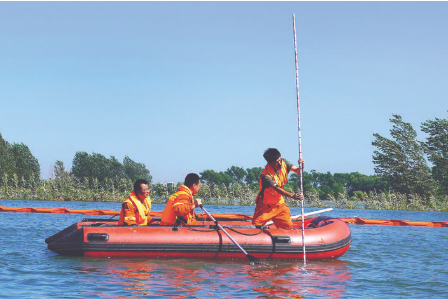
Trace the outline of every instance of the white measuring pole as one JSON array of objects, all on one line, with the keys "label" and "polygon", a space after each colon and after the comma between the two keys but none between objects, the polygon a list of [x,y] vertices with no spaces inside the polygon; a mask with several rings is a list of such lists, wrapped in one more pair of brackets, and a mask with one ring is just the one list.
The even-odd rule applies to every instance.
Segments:
[{"label": "white measuring pole", "polygon": [[[298,131],[299,161],[302,155],[301,142],[301,137],[300,114],[299,90],[298,62],[297,53],[296,31],[295,20],[295,16],[293,13],[293,22],[294,44],[295,56],[296,78],[296,84],[297,104],[298,126]],[[304,265],[306,265],[306,256],[305,239],[304,216],[304,204],[302,199],[301,201],[301,207],[302,229],[302,233],[303,255]],[[299,162],[300,174],[300,192],[303,197],[303,164]]]}]

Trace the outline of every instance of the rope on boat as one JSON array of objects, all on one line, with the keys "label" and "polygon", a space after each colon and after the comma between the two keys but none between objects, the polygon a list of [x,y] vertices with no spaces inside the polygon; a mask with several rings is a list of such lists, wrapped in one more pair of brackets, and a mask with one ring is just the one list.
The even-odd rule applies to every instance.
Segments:
[{"label": "rope on boat", "polygon": [[[8,207],[0,206],[0,212],[13,212],[36,213],[49,213],[54,214],[58,213],[71,214],[98,215],[114,216],[119,215],[120,211],[96,209],[79,209],[57,208],[45,208],[23,207]],[[448,222],[440,221],[421,221],[399,220],[389,220],[371,219],[356,217],[350,218],[338,218],[348,224],[367,225],[382,225],[405,226],[414,226],[437,227],[448,227]],[[253,216],[238,214],[210,214],[217,219],[238,220],[250,220]],[[163,212],[152,212],[149,214],[153,217],[161,217]]]},{"label": "rope on boat", "polygon": [[[251,234],[244,233],[236,230],[228,226],[223,225],[222,227],[226,229],[230,230],[238,234],[244,235],[247,236],[255,236],[261,234],[263,231],[263,229],[259,228],[259,230],[257,233]],[[194,231],[201,232],[207,232],[214,231],[218,231],[219,229],[218,227],[214,228],[206,229],[199,229],[193,226],[184,226],[182,227],[186,227]]]},{"label": "rope on boat", "polygon": [[199,232],[210,232],[219,230],[219,228],[218,227],[214,228],[203,229],[199,229],[192,226],[181,226],[184,227],[189,228],[191,230]]},{"label": "rope on boat", "polygon": [[263,231],[263,229],[259,229],[259,232],[254,234],[249,234],[241,232],[238,231],[234,229],[227,226],[222,226],[225,227],[227,229],[228,229],[236,233],[247,236],[255,236],[262,233]]}]

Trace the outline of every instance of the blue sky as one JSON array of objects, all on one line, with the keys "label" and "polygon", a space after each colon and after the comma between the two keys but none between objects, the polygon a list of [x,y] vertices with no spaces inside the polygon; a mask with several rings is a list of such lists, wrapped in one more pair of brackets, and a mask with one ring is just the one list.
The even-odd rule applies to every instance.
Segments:
[{"label": "blue sky", "polygon": [[146,165],[157,182],[182,181],[186,173],[207,170],[224,171],[233,165],[248,168],[265,166],[262,152],[269,147],[277,147],[286,159],[296,163],[298,156],[298,138],[292,13],[296,16],[300,92],[302,152],[306,161],[305,170],[374,174],[372,136],[375,132],[389,138],[391,114],[399,114],[419,132],[419,137],[424,138],[418,127],[427,119],[447,118],[448,68],[448,2],[0,2],[0,133],[9,143],[26,143],[40,163],[43,177],[47,178],[55,161],[60,159],[69,168],[77,150],[113,156],[122,161],[125,155]]}]

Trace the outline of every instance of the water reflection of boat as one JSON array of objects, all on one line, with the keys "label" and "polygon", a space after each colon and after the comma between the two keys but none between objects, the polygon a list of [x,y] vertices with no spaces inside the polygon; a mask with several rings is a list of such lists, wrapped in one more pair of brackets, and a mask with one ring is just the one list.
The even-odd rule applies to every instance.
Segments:
[{"label": "water reflection of boat", "polygon": [[[104,219],[86,219],[68,227],[45,240],[49,249],[61,255],[68,255],[92,257],[178,258],[221,259],[245,259],[245,256],[221,230],[212,222],[203,220],[194,226],[163,226],[156,222],[146,226],[119,226],[116,221],[108,221]],[[238,243],[251,255],[258,259],[273,260],[303,260],[303,254],[301,222],[296,220],[294,229],[289,230],[279,229],[272,225],[256,227],[246,220],[235,220],[235,217],[220,217],[220,223],[232,237]],[[347,224],[338,219],[324,216],[319,216],[305,219],[305,239],[307,260],[322,260],[338,258],[348,250],[351,242],[351,234]]]},{"label": "water reflection of boat", "polygon": [[113,259],[81,259],[76,265],[76,271],[80,270],[88,274],[83,284],[88,285],[93,284],[100,290],[106,291],[96,294],[104,298],[118,298],[147,296],[152,297],[201,298],[318,298],[341,298],[346,296],[348,282],[352,279],[352,268],[348,262],[336,259],[330,260],[308,262],[305,268],[302,262],[287,262],[271,261],[255,267],[234,261],[223,260],[207,261],[183,259],[171,260]]}]

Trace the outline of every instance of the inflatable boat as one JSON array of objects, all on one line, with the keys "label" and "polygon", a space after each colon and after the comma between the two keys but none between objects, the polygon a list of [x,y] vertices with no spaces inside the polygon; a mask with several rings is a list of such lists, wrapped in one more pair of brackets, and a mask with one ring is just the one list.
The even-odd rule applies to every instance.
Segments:
[{"label": "inflatable boat", "polygon": [[[48,245],[48,249],[60,255],[100,258],[181,258],[212,259],[245,259],[245,255],[229,238],[219,227],[220,226],[249,254],[257,259],[268,260],[303,260],[302,234],[301,221],[294,221],[294,229],[277,229],[275,225],[253,226],[249,220],[217,215],[219,226],[214,222],[203,219],[193,226],[173,226],[161,225],[156,221],[146,226],[119,226],[116,220],[98,219],[85,219],[66,228],[45,240]],[[305,218],[305,234],[306,256],[307,260],[322,260],[338,258],[347,251],[351,243],[351,233],[346,223],[338,219],[325,216]]]}]

